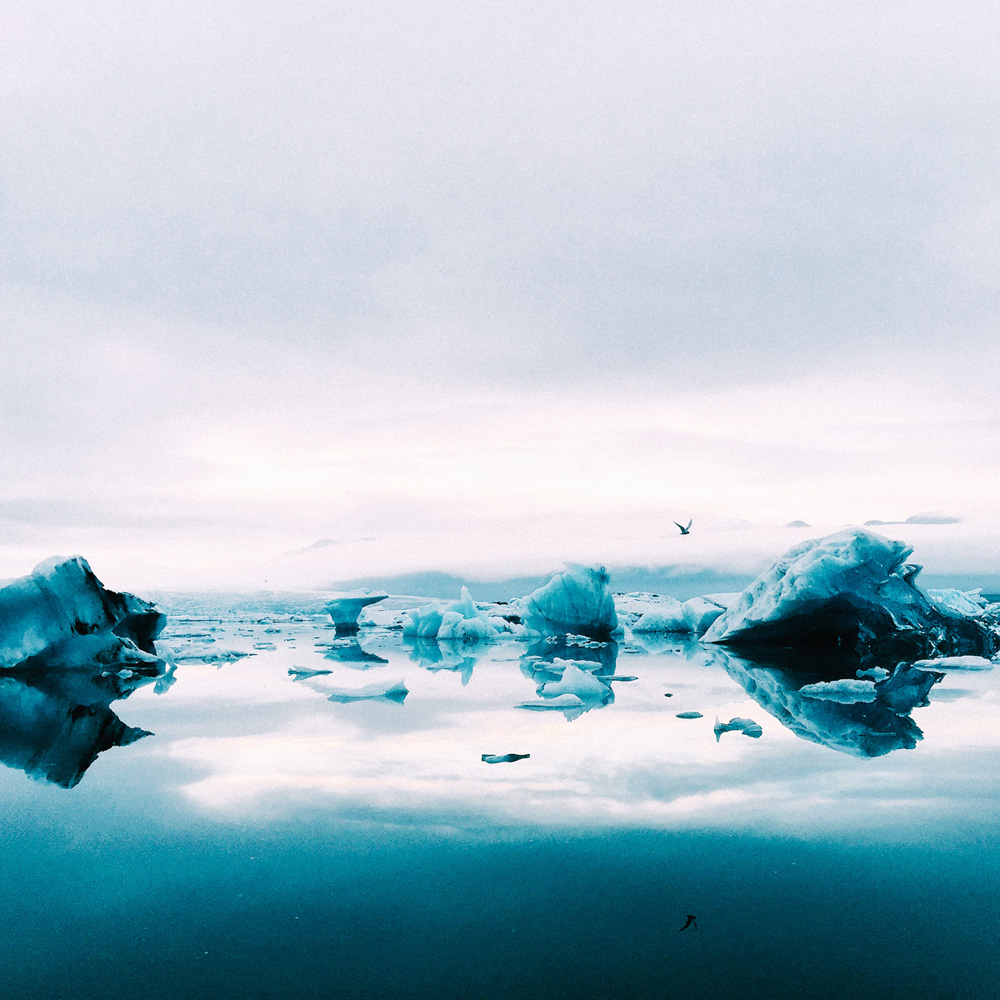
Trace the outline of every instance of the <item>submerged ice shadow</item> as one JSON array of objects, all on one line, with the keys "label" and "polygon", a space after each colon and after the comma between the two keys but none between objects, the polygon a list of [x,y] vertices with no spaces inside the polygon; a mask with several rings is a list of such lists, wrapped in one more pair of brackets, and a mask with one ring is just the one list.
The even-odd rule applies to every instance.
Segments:
[{"label": "submerged ice shadow", "polygon": [[878,757],[900,749],[913,749],[924,735],[910,715],[914,708],[928,705],[928,692],[945,675],[904,663],[882,668],[857,655],[833,651],[795,652],[778,650],[752,658],[717,648],[714,659],[765,710],[799,738],[857,757]]}]

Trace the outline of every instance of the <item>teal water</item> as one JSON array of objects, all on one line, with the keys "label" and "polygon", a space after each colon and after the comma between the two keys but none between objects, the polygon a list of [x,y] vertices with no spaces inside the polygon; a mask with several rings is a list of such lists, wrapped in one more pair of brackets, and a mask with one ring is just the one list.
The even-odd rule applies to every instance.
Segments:
[{"label": "teal water", "polygon": [[[996,996],[1000,949],[997,684],[992,673],[948,672],[927,700],[892,720],[885,708],[803,709],[787,676],[779,720],[741,682],[762,668],[676,642],[576,651],[605,661],[605,671],[638,679],[611,683],[613,699],[582,712],[536,710],[540,663],[514,642],[471,650],[418,648],[385,631],[361,637],[362,658],[317,621],[257,621],[171,622],[173,635],[212,628],[216,647],[276,646],[224,664],[178,659],[174,684],[157,694],[150,683],[109,706],[126,724],[154,734],[102,752],[72,788],[45,781],[56,755],[86,754],[76,721],[56,737],[19,735],[20,766],[0,770],[0,982],[6,998],[142,998],[786,997],[983,998]],[[329,702],[330,692],[403,679],[406,701]],[[751,717],[764,729],[760,739],[712,731],[716,718]],[[49,688],[49,709],[79,720],[81,710]],[[484,765],[481,753],[532,753],[514,764]],[[288,667],[331,669],[331,674],[295,682]],[[8,744],[12,711],[27,700],[20,688],[5,701]],[[699,926],[677,933],[691,913]]]}]

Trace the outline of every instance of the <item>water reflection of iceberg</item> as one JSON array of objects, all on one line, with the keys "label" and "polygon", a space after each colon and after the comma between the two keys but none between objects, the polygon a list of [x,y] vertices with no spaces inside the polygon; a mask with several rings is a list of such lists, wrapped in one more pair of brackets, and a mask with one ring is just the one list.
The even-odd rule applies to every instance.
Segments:
[{"label": "water reflection of iceberg", "polygon": [[535,684],[538,701],[521,703],[516,707],[530,711],[560,711],[568,721],[573,721],[593,709],[602,708],[615,702],[612,683],[615,678],[618,646],[615,642],[575,641],[569,637],[562,637],[556,641],[549,641],[533,644],[521,659],[521,673]]},{"label": "water reflection of iceberg", "polygon": [[148,731],[125,725],[110,708],[110,702],[128,697],[138,687],[166,679],[162,662],[150,657],[139,657],[115,636],[86,636],[64,642],[0,675],[0,763],[23,771],[30,777],[66,788],[74,787],[101,752],[151,735]]},{"label": "water reflection of iceberg", "polygon": [[387,659],[365,650],[356,638],[334,640],[325,651],[323,655],[325,659],[343,663],[351,668],[364,670],[380,664],[388,663]]},{"label": "water reflection of iceberg", "polygon": [[473,652],[475,644],[471,645],[462,641],[416,638],[411,640],[410,659],[429,671],[452,671],[460,676],[462,686],[467,686],[480,655]]},{"label": "water reflection of iceberg", "polygon": [[[836,672],[828,656],[821,664],[806,663],[800,656],[797,670],[779,659],[759,660],[720,651],[716,659],[756,702],[798,737],[857,757],[878,757],[899,749],[913,749],[923,734],[910,715],[913,709],[928,704],[928,691],[944,675],[900,663],[884,680],[872,681],[869,700],[844,701],[816,695],[822,686],[837,677],[857,681],[858,658],[845,656]],[[809,686],[813,696],[802,691]]]}]

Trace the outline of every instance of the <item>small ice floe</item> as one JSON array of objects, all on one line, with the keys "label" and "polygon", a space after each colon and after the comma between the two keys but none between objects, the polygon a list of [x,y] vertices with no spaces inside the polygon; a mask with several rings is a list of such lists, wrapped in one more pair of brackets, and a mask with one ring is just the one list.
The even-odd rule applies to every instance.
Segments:
[{"label": "small ice floe", "polygon": [[288,674],[295,680],[300,680],[313,677],[332,674],[334,672],[329,669],[313,669],[294,666],[288,669]]},{"label": "small ice floe", "polygon": [[[596,640],[584,635],[577,635],[570,633],[562,637],[564,643],[568,646],[574,646],[582,648],[602,648],[607,646],[609,642]],[[559,637],[549,637],[554,638],[558,641]]]},{"label": "small ice floe", "polygon": [[254,644],[254,650],[265,651],[272,651],[277,649],[276,644],[272,642],[258,642]]},{"label": "small ice floe", "polygon": [[702,713],[694,711],[690,711],[676,714],[676,718],[688,720],[693,719],[699,719],[703,717]]},{"label": "small ice floe", "polygon": [[409,692],[402,679],[388,686],[384,684],[375,684],[355,689],[343,689],[328,693],[327,700],[337,703],[348,703],[360,701],[388,701],[402,705]]},{"label": "small ice floe", "polygon": [[875,702],[877,694],[875,684],[872,680],[844,678],[832,681],[811,683],[806,685],[799,689],[799,694],[809,698],[831,701],[845,704]]},{"label": "small ice floe", "polygon": [[762,727],[751,719],[735,717],[724,723],[716,719],[714,730],[716,737],[718,743],[722,734],[727,732],[738,731],[742,732],[746,736],[756,739],[762,735]]},{"label": "small ice floe", "polygon": [[529,758],[530,754],[507,753],[502,755],[488,754],[481,754],[482,761],[489,764],[508,763]]},{"label": "small ice floe", "polygon": [[172,644],[158,643],[157,648],[159,653],[167,659],[175,662],[192,661],[221,664],[235,661],[255,654],[245,651],[223,646],[215,643]]},{"label": "small ice floe", "polygon": [[882,681],[889,677],[891,672],[886,669],[879,667],[864,669],[860,669],[856,671],[856,678],[861,679],[867,678],[877,682]]},{"label": "small ice floe", "polygon": [[985,657],[973,655],[963,655],[921,660],[914,662],[913,666],[917,669],[986,671],[993,668],[994,663]]}]

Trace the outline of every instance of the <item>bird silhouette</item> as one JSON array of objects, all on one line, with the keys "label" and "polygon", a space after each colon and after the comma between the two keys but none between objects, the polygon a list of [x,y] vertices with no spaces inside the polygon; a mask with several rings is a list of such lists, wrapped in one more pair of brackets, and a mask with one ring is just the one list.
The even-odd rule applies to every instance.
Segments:
[{"label": "bird silhouette", "polygon": [[695,915],[688,914],[686,917],[686,922],[678,932],[682,932],[692,926],[695,931],[698,929]]},{"label": "bird silhouette", "polygon": [[507,763],[529,758],[531,754],[523,754],[510,753],[502,755],[484,754],[481,755],[482,761],[492,764],[499,763]]},{"label": "bird silhouette", "polygon": [[673,522],[679,528],[681,535],[688,535],[690,531],[693,521],[691,518],[686,526],[684,526],[679,523],[675,521]]}]

